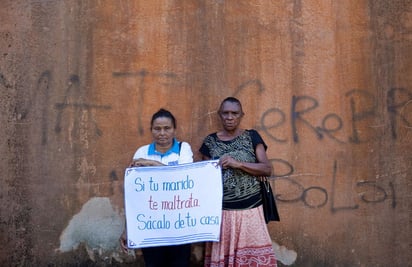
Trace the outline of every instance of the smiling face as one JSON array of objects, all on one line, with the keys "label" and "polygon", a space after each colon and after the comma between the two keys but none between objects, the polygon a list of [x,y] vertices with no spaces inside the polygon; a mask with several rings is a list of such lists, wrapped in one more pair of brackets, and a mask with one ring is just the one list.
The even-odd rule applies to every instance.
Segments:
[{"label": "smiling face", "polygon": [[171,119],[167,117],[157,117],[159,118],[154,119],[152,123],[151,130],[154,141],[156,145],[156,149],[160,152],[165,152],[169,149],[170,149],[173,143],[173,139],[175,136],[176,130]]},{"label": "smiling face", "polygon": [[235,131],[238,127],[240,123],[243,116],[243,112],[241,107],[239,103],[228,101],[226,101],[222,103],[222,104],[219,111],[219,115],[223,126],[226,131],[231,132]]}]

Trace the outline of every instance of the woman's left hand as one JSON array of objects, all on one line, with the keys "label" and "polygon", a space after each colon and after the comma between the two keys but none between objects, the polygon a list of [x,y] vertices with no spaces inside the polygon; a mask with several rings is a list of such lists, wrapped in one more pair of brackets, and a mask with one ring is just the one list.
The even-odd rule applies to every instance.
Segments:
[{"label": "woman's left hand", "polygon": [[241,164],[241,163],[230,156],[222,156],[219,161],[219,163],[223,169],[230,168],[240,168]]}]

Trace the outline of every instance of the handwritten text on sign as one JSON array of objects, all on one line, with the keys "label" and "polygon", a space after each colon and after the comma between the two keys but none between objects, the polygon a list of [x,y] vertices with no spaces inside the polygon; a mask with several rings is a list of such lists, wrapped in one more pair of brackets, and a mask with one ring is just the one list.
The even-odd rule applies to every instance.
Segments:
[{"label": "handwritten text on sign", "polygon": [[219,241],[222,200],[222,183],[221,170],[216,161],[212,160],[174,166],[126,168],[124,184],[125,194],[125,206],[128,242],[128,248],[135,248],[181,244],[205,241]]}]

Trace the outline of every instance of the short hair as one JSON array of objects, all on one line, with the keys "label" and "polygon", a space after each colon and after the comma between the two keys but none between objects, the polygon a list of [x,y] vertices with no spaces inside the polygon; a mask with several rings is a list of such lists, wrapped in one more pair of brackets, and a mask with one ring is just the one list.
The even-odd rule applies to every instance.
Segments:
[{"label": "short hair", "polygon": [[151,124],[151,128],[153,125],[155,119],[163,117],[168,118],[172,121],[173,128],[174,127],[175,129],[177,125],[176,120],[172,113],[169,111],[165,109],[162,108],[157,111],[157,112],[152,115]]},{"label": "short hair", "polygon": [[224,103],[227,102],[235,103],[239,105],[240,107],[240,111],[241,109],[242,114],[244,114],[241,102],[237,98],[233,97],[228,97],[226,98],[222,101],[220,105],[218,113],[219,111],[219,114],[221,110]]}]

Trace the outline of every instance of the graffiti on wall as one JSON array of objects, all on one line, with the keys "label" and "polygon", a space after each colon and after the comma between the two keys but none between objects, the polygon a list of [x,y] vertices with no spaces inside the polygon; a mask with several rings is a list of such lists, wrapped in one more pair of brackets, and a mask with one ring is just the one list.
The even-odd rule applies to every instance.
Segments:
[{"label": "graffiti on wall", "polygon": [[94,125],[94,131],[96,136],[101,136],[103,133],[99,127],[93,115],[92,111],[97,110],[107,110],[111,109],[111,105],[104,105],[92,104],[84,100],[80,88],[80,78],[76,75],[70,75],[68,85],[65,89],[65,93],[63,99],[63,101],[55,104],[55,107],[57,111],[56,124],[54,129],[56,133],[61,133],[61,128],[62,118],[65,112],[73,111],[73,112],[77,113],[74,117],[73,115],[75,128],[78,128],[79,121],[78,120],[81,116],[81,112],[86,112],[90,119],[90,123]]},{"label": "graffiti on wall", "polygon": [[[375,136],[364,136],[361,127],[373,120],[382,120],[381,116],[386,116],[388,122],[383,126],[389,129],[391,140],[398,141],[402,129],[410,130],[412,126],[412,91],[406,88],[400,88],[394,87],[387,90],[384,102],[383,113],[377,98],[367,90],[357,89],[348,90],[344,95],[345,100],[348,104],[349,120],[347,124],[342,116],[334,112],[323,115],[318,114],[317,110],[321,104],[315,97],[308,95],[293,95],[290,101],[290,108],[286,110],[278,107],[268,107],[259,117],[260,126],[255,127],[265,133],[273,143],[299,143],[304,138],[312,138],[306,134],[304,135],[299,131],[303,127],[307,128],[317,140],[321,141],[327,138],[338,144],[357,145],[373,141],[380,136],[378,131]],[[331,161],[330,185],[328,189],[322,186],[306,186],[296,178],[296,171],[293,165],[285,159],[271,158],[271,162],[277,171],[273,176],[274,183],[285,183],[293,192],[282,192],[277,194],[277,200],[282,203],[302,203],[309,208],[323,208],[328,207],[331,213],[358,209],[360,204],[388,203],[392,208],[396,208],[396,191],[392,181],[361,180],[356,182],[354,187],[358,193],[353,199],[359,200],[346,203],[336,203],[337,195],[341,193],[336,188],[336,181],[343,178],[338,177],[340,163],[336,160]],[[110,111],[111,106],[88,103],[82,96],[80,81],[78,75],[70,75],[62,102],[54,103],[55,115],[54,134],[60,134],[62,130],[62,121],[65,113],[72,112],[77,113],[72,117],[74,121],[80,117],[80,113],[86,112],[93,127],[95,136],[99,137],[103,134],[103,130],[99,128],[98,123],[94,118],[92,112]],[[51,75],[50,71],[44,71],[40,76],[30,101],[19,112],[20,119],[25,119],[33,108],[33,102],[39,97],[44,97],[40,111],[42,133],[41,140],[43,145],[47,143],[47,136],[50,118],[47,104],[50,99],[50,85]],[[149,76],[170,79],[176,79],[177,75],[173,73],[151,72],[143,70],[136,72],[111,73],[114,78],[133,77],[139,78],[138,90],[142,96],[145,89],[145,78]],[[249,80],[237,87],[234,95],[240,95],[243,91],[253,88],[261,93],[266,89],[260,80]],[[8,88],[9,82],[0,72],[0,87]],[[143,134],[142,118],[138,116],[143,112],[138,112],[137,117],[139,134]],[[113,169],[109,175],[110,179],[118,179],[117,171]],[[290,136],[285,134],[284,127],[291,129]],[[317,118],[317,123],[309,119]],[[342,137],[345,132],[351,135]],[[81,122],[74,122],[75,127]],[[348,132],[344,127],[351,127]]]},{"label": "graffiti on wall", "polygon": [[[291,203],[303,203],[306,207],[313,208],[320,208],[324,207],[329,208],[330,212],[335,213],[341,211],[354,210],[360,207],[358,202],[365,204],[371,204],[382,203],[386,201],[391,208],[396,208],[396,196],[393,182],[378,182],[374,180],[365,180],[357,181],[355,185],[356,194],[350,194],[353,198],[346,203],[337,203],[337,196],[342,193],[337,190],[336,183],[338,179],[342,179],[337,176],[338,172],[338,161],[334,160],[332,164],[330,176],[322,178],[322,184],[329,183],[330,187],[329,191],[324,186],[306,186],[293,177],[298,176],[304,180],[306,174],[298,175],[294,175],[295,170],[293,165],[284,159],[278,159],[272,158],[270,160],[275,167],[275,173],[273,176],[275,179],[275,183],[287,183],[288,188],[293,189],[293,193],[288,192],[277,194],[276,198],[278,202]],[[277,169],[282,169],[286,172],[282,173],[276,172]],[[347,196],[351,192],[343,192]],[[352,202],[357,199],[359,201],[355,203]],[[307,176],[312,176],[309,173]]]},{"label": "graffiti on wall", "polygon": [[[256,127],[267,135],[272,142],[285,143],[289,142],[298,143],[304,138],[312,138],[306,134],[304,137],[299,131],[303,126],[310,130],[315,138],[321,141],[327,138],[338,144],[347,144],[358,145],[376,140],[383,134],[376,130],[373,135],[363,135],[363,127],[375,120],[380,121],[382,116],[388,115],[388,127],[390,131],[390,138],[394,141],[398,141],[400,129],[412,129],[412,92],[405,88],[390,88],[387,92],[385,101],[387,109],[381,114],[376,97],[367,90],[354,89],[347,91],[344,95],[349,105],[350,118],[348,125],[352,130],[345,131],[344,118],[335,113],[329,113],[323,116],[316,112],[320,105],[319,101],[314,97],[307,95],[292,96],[288,117],[288,112],[278,107],[272,107],[263,112],[260,118],[260,126]],[[354,186],[355,194],[351,194],[352,198],[346,203],[337,203],[339,192],[336,186],[338,179],[350,180],[338,176],[339,162],[335,159],[331,164],[330,178],[323,177],[322,184],[329,182],[330,186],[329,191],[326,187],[315,185],[306,186],[294,177],[299,177],[304,180],[306,174],[297,174],[293,165],[285,159],[270,158],[275,171],[273,177],[274,183],[285,183],[291,192],[283,192],[277,195],[277,201],[285,203],[301,203],[310,208],[329,208],[331,213],[359,209],[360,203],[367,204],[373,204],[387,202],[393,210],[397,205],[395,188],[392,181],[360,180]],[[253,80],[239,86],[236,95],[247,89],[249,85],[258,86],[258,92],[263,91],[264,87],[260,81]],[[320,119],[319,125],[309,119],[309,114],[313,118]],[[291,128],[290,137],[285,134],[285,129]],[[342,138],[342,133],[351,132],[349,136]],[[352,192],[344,192],[346,197]]]}]

